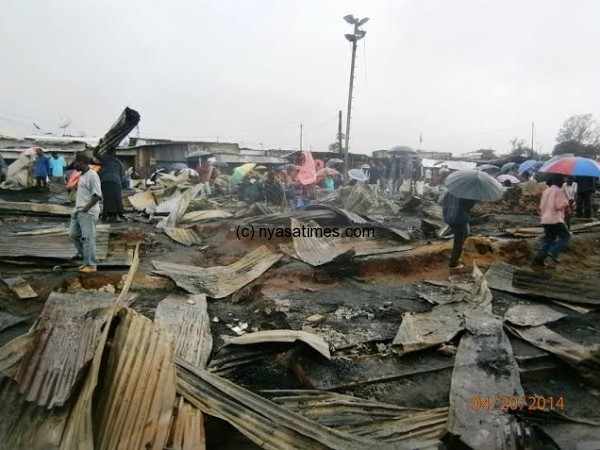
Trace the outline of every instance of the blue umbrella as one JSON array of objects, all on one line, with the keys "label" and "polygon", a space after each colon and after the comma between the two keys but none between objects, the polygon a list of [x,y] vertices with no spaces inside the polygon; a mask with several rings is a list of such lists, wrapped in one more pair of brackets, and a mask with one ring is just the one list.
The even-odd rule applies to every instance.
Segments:
[{"label": "blue umbrella", "polygon": [[534,160],[528,160],[520,164],[518,169],[518,173],[519,175],[526,171],[531,171],[532,169],[541,167],[544,163]]}]

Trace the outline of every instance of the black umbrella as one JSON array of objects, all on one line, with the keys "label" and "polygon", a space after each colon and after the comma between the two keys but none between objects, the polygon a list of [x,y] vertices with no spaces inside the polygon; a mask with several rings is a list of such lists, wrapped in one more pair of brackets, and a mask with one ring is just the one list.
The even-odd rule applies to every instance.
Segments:
[{"label": "black umbrella", "polygon": [[478,170],[482,171],[491,175],[495,175],[499,173],[501,169],[497,166],[489,164],[483,164],[485,165],[478,166],[477,169]]},{"label": "black umbrella", "polygon": [[501,199],[503,195],[502,185],[498,181],[488,174],[479,170],[466,170],[455,172],[449,175],[445,182],[445,187],[450,193],[459,198],[481,201],[495,201]]},{"label": "black umbrella", "polygon": [[389,150],[389,153],[394,154],[417,154],[417,151],[412,148],[408,146],[396,146]]}]

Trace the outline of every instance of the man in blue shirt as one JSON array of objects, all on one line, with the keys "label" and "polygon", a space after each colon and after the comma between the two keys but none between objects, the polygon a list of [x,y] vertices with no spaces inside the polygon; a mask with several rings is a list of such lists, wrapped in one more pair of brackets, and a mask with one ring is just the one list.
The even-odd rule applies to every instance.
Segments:
[{"label": "man in blue shirt", "polygon": [[52,157],[49,161],[51,169],[52,181],[57,183],[64,184],[65,182],[65,171],[66,163],[65,159],[61,156],[59,156],[57,152],[52,152]]},{"label": "man in blue shirt", "polygon": [[36,187],[42,187],[47,188],[47,179],[51,174],[51,169],[49,159],[45,155],[43,149],[38,147],[36,151],[37,156],[34,165],[34,173],[36,180]]}]

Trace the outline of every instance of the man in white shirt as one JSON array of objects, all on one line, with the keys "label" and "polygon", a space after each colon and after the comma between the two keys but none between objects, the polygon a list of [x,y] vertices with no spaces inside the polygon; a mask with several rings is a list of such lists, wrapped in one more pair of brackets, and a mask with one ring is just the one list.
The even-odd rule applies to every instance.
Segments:
[{"label": "man in white shirt", "polygon": [[572,177],[567,177],[565,182],[562,186],[562,190],[567,198],[568,202],[568,206],[566,210],[565,219],[565,223],[570,230],[571,223],[571,218],[574,213],[576,204],[578,184],[574,182]]},{"label": "man in white shirt", "polygon": [[90,170],[89,161],[82,159],[75,162],[75,169],[82,172],[78,182],[76,198],[75,209],[71,216],[70,228],[69,233],[72,240],[78,251],[78,256],[82,257],[84,264],[77,269],[81,272],[86,273],[96,272],[96,223],[98,219],[100,211],[100,207],[98,203],[102,198],[101,184],[99,176],[94,170]]}]

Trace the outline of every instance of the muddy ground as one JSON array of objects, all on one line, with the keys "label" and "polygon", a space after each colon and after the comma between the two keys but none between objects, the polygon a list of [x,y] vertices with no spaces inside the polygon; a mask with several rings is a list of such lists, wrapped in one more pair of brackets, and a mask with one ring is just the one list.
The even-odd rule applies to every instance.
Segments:
[{"label": "muddy ground", "polygon": [[[426,408],[448,405],[452,367],[458,338],[447,346],[399,357],[390,350],[404,312],[429,310],[432,306],[427,297],[461,295],[456,288],[435,286],[427,281],[468,282],[470,270],[457,273],[446,268],[451,242],[422,240],[413,251],[357,258],[346,267],[314,268],[287,255],[259,278],[230,298],[208,301],[211,326],[216,345],[211,369],[256,392],[275,389],[325,389],[407,406]],[[276,249],[287,240],[237,240],[233,223],[212,223],[195,227],[202,238],[201,246],[185,247],[172,241],[149,224],[132,221],[111,226],[111,241],[128,247],[141,240],[141,264],[132,291],[138,295],[131,307],[153,319],[156,305],[170,293],[179,290],[172,281],[152,274],[152,259],[206,267],[230,264],[261,244]],[[21,274],[40,296],[35,300],[20,300],[0,282],[0,310],[22,318],[22,322],[0,332],[0,346],[27,331],[39,315],[50,292],[101,288],[109,284],[117,290],[127,267],[102,268],[97,274],[80,275],[72,262],[28,260],[18,264],[0,264],[1,275]],[[574,370],[542,351],[510,336],[516,358],[522,365],[522,384],[527,394],[564,396],[564,415],[600,419],[600,392],[583,381]],[[236,335],[227,325],[248,324],[248,331],[274,329],[305,329],[322,335],[331,346],[334,355],[330,363],[304,347],[274,347],[261,350],[250,363],[232,368],[223,367],[228,351],[218,351],[224,337]],[[462,259],[468,265],[475,263],[483,270],[497,260],[520,266],[528,265],[535,249],[536,239],[510,239],[493,236],[507,227],[536,225],[536,218],[528,215],[499,215],[474,227]],[[559,266],[551,269],[577,277],[597,277],[600,272],[600,233],[575,235]],[[571,340],[586,344],[600,344],[600,312],[581,314],[553,305],[554,309],[565,312],[568,316],[548,326]],[[220,420],[209,419],[208,438],[215,448],[237,448],[243,440],[245,449],[254,447]],[[2,217],[2,230],[9,232],[65,224],[65,219]],[[528,299],[494,291],[494,313],[501,315],[512,305],[535,302]],[[405,225],[418,227],[417,217],[400,221]],[[316,314],[324,316],[324,321],[311,322],[306,319]]]}]

